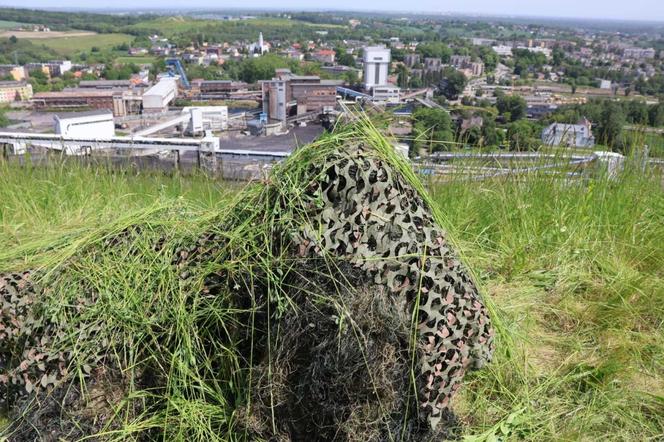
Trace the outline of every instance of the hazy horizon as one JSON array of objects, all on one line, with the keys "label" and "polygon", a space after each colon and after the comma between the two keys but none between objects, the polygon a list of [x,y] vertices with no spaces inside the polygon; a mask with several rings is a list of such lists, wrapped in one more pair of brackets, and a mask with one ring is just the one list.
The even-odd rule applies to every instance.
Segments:
[{"label": "hazy horizon", "polygon": [[316,4],[305,0],[282,0],[277,6],[273,2],[258,0],[241,2],[233,0],[221,5],[215,0],[192,0],[183,7],[182,1],[166,0],[143,0],[138,6],[135,1],[117,0],[108,6],[90,5],[89,1],[75,0],[61,0],[56,2],[48,0],[26,0],[21,2],[0,0],[0,7],[100,10],[127,9],[171,9],[184,11],[203,8],[220,10],[231,9],[304,10],[377,11],[399,13],[463,14],[552,18],[567,18],[604,20],[621,20],[664,21],[664,0],[635,0],[628,2],[590,0],[582,3],[574,0],[560,0],[554,3],[548,2],[532,2],[525,4],[516,0],[505,0],[498,2],[487,0],[474,0],[470,1],[454,0],[443,2],[432,0],[415,0],[409,3],[408,11],[403,10],[403,2],[393,0],[365,1],[360,8],[354,0],[338,0],[329,5]]}]

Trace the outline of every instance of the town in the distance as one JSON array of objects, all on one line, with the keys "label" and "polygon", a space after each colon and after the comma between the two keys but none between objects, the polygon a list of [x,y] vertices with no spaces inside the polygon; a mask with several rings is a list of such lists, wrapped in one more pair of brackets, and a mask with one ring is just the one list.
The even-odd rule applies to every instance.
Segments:
[{"label": "town in the distance", "polygon": [[409,15],[332,12],[182,11],[135,12],[117,11],[102,13],[23,10],[0,8],[0,121],[4,154],[20,154],[31,148],[55,149],[70,155],[88,154],[97,149],[125,147],[146,156],[161,152],[209,149],[238,157],[283,158],[299,144],[314,139],[338,120],[359,109],[388,118],[388,129],[411,158],[427,153],[476,149],[489,150],[533,151],[548,146],[624,153],[630,137],[638,133],[655,157],[663,148],[661,128],[664,124],[664,63],[664,26],[649,23],[431,15]]}]

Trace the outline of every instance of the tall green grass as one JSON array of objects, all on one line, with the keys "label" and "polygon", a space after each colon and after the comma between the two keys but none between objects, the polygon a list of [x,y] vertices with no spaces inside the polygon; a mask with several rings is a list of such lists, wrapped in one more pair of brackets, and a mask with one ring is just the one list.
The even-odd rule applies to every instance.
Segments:
[{"label": "tall green grass", "polygon": [[[469,377],[453,404],[469,440],[635,440],[658,440],[664,436],[664,200],[661,176],[628,167],[618,181],[600,178],[569,182],[541,174],[473,182],[458,176],[449,182],[429,185],[431,201],[482,286],[498,327],[496,360],[485,369]],[[96,290],[108,297],[88,311],[88,319],[105,315],[115,333],[106,339],[131,339],[138,346],[165,346],[181,349],[170,357],[167,407],[156,415],[144,414],[124,423],[123,431],[106,434],[120,441],[145,430],[168,427],[164,434],[171,440],[192,439],[243,440],[243,434],[235,432],[236,406],[230,399],[241,396],[248,381],[236,368],[235,353],[224,327],[233,327],[232,313],[222,298],[211,301],[203,296],[193,296],[169,272],[170,258],[181,243],[210,228],[216,215],[224,214],[238,188],[197,175],[184,177],[153,172],[115,171],[101,167],[61,164],[43,168],[26,168],[0,162],[0,270],[52,264],[79,250],[95,246],[132,223],[143,226],[142,237],[134,247],[141,253],[127,255],[122,248],[102,255],[89,254],[74,262],[72,269],[83,277],[95,271]],[[138,388],[133,399],[150,405],[162,399]],[[159,252],[152,245],[165,232],[175,239]],[[216,349],[200,348],[209,335],[219,336]],[[210,354],[208,367],[192,363],[200,353]],[[149,329],[156,324],[168,324],[157,336]],[[140,363],[134,354],[123,355],[127,363]],[[189,309],[192,302],[201,302],[201,308]],[[62,293],[63,300],[76,293]]]},{"label": "tall green grass", "polygon": [[460,244],[469,265],[478,272],[491,302],[496,306],[506,333],[499,336],[496,362],[475,377],[456,403],[470,434],[532,440],[661,440],[664,433],[664,196],[661,175],[651,175],[629,167],[618,181],[603,179],[572,182],[535,174],[522,179],[508,178],[475,184],[461,179],[431,189],[433,197],[445,215],[447,226]]}]

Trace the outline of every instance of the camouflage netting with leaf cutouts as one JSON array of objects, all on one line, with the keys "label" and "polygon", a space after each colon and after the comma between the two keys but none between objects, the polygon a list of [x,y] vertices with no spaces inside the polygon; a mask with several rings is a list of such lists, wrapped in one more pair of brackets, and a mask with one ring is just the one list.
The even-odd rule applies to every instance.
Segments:
[{"label": "camouflage netting with leaf cutouts", "polygon": [[[465,373],[491,361],[493,336],[488,313],[469,275],[455,254],[419,182],[385,139],[363,122],[299,149],[264,182],[243,190],[225,213],[190,222],[184,233],[144,220],[113,233],[100,234],[102,240],[82,246],[77,254],[68,254],[55,268],[0,276],[0,405],[10,410],[14,440],[77,438],[100,433],[103,439],[356,441],[435,440],[456,435],[458,425],[449,409],[451,399],[461,385]],[[140,276],[144,291],[130,303],[123,299],[122,278],[136,266],[143,266]],[[140,338],[134,328],[139,314],[151,318]]]}]

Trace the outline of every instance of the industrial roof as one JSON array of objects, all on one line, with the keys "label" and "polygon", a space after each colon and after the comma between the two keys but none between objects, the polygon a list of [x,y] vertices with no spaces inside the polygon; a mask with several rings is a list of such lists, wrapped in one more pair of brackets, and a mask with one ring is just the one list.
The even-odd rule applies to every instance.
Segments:
[{"label": "industrial roof", "polygon": [[97,90],[75,89],[69,89],[69,90],[57,92],[41,92],[33,95],[33,99],[46,98],[57,98],[80,97],[106,97],[114,95],[113,90],[102,90],[104,91]]},{"label": "industrial roof", "polygon": [[79,83],[79,87],[83,88],[88,87],[127,87],[131,86],[131,80],[84,80]]},{"label": "industrial roof", "polygon": [[94,116],[101,116],[112,115],[112,111],[105,109],[99,109],[95,110],[76,112],[64,112],[56,114],[55,117],[61,120],[66,119],[80,118]]},{"label": "industrial roof", "polygon": [[164,96],[170,92],[174,87],[175,79],[171,79],[163,78],[156,84],[145,92],[142,96],[157,95]]}]

